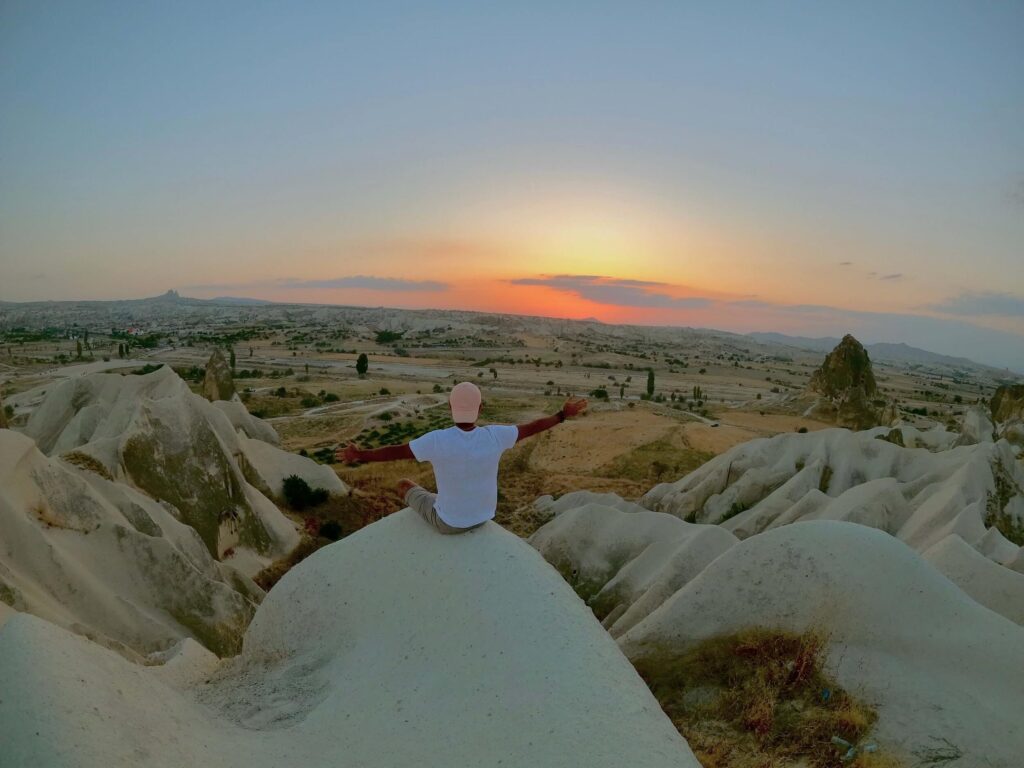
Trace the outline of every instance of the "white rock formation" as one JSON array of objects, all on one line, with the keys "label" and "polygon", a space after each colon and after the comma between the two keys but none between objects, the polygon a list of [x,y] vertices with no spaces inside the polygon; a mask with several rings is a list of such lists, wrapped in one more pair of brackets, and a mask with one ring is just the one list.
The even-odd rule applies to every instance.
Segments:
[{"label": "white rock formation", "polygon": [[969,545],[958,535],[953,533],[924,551],[923,557],[978,602],[1018,624],[1024,625],[1024,575],[994,562]]},{"label": "white rock formation", "polygon": [[233,654],[263,592],[248,578],[297,545],[299,532],[268,497],[279,495],[284,476],[296,474],[338,495],[349,491],[329,468],[276,447],[277,435],[269,425],[249,415],[239,402],[211,403],[193,393],[167,366],[145,376],[93,373],[54,383],[30,416],[24,434],[0,429],[0,602],[43,617],[129,655],[164,649],[183,637],[192,637],[221,654]]},{"label": "white rock formation", "polygon": [[19,611],[29,612],[130,655],[143,654],[169,647],[183,637],[194,637],[221,654],[237,653],[242,635],[263,593],[257,586],[230,567],[215,561],[195,530],[179,521],[177,510],[130,487],[43,455],[29,437],[5,429],[0,432],[0,601]]},{"label": "white rock formation", "polygon": [[0,629],[0,737],[6,765],[90,768],[208,765],[243,768],[357,766],[494,766],[698,768],[698,762],[612,639],[553,569],[528,545],[493,524],[459,537],[439,536],[409,510],[387,518],[313,555],[286,575],[264,601],[246,635],[243,655],[218,664],[195,648],[181,650],[164,669],[139,666],[37,618],[18,613]]},{"label": "white rock formation", "polygon": [[771,627],[798,632],[817,630],[828,636],[830,669],[841,685],[879,708],[876,736],[883,748],[901,754],[911,765],[924,760],[928,750],[942,748],[963,756],[958,764],[1010,768],[1019,766],[1024,749],[1024,729],[1020,729],[1020,713],[1024,711],[1024,629],[978,604],[899,540],[865,526],[829,521],[798,523],[752,537],[729,549],[618,640],[625,653],[634,660],[650,654],[679,652],[704,639],[750,627]]},{"label": "white rock formation", "polygon": [[182,521],[196,529],[215,558],[239,557],[238,565],[250,574],[294,547],[299,538],[293,526],[266,497],[281,493],[280,466],[288,466],[291,473],[319,479],[319,485],[339,494],[348,490],[327,467],[275,447],[276,435],[270,426],[246,413],[239,403],[225,402],[211,403],[196,394],[166,365],[149,375],[93,374],[57,383],[30,417],[25,430],[49,456],[82,454],[97,460],[115,481],[126,483],[174,506]]},{"label": "white rock formation", "polygon": [[971,445],[986,442],[992,442],[995,434],[995,428],[986,409],[979,406],[970,406],[964,413],[961,424],[961,434],[956,445]]},{"label": "white rock formation", "polygon": [[[590,502],[563,510],[531,537],[530,542],[563,576],[592,609],[614,637],[628,630],[694,577],[710,562],[739,540],[719,526],[686,523],[673,516],[641,509]],[[580,494],[570,494],[558,501],[563,503],[579,500]]]},{"label": "white rock formation", "polygon": [[[1024,524],[1024,471],[1006,440],[937,450],[902,447],[876,437],[886,433],[885,428],[858,432],[832,428],[807,434],[785,434],[744,443],[718,456],[677,482],[657,485],[640,500],[645,507],[697,522],[718,523],[741,538],[800,520],[827,519],[856,522],[890,532],[921,552],[954,533],[987,555],[989,550],[983,543],[997,516]],[[1003,546],[998,562],[1006,563],[1014,559]]]},{"label": "white rock formation", "polygon": [[239,434],[238,441],[243,470],[247,478],[263,493],[272,496],[280,495],[285,478],[292,475],[300,476],[313,488],[323,488],[336,495],[346,495],[349,489],[329,466],[317,463],[306,457],[297,454],[285,452],[275,446],[257,439],[251,439]]}]

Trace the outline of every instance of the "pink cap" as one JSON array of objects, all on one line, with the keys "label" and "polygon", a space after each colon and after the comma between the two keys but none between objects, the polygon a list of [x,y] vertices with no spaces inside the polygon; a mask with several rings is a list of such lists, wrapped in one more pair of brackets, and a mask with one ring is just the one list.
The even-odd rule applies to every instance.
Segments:
[{"label": "pink cap", "polygon": [[454,423],[471,423],[477,420],[482,399],[481,392],[477,386],[469,382],[461,382],[453,387],[449,399]]}]

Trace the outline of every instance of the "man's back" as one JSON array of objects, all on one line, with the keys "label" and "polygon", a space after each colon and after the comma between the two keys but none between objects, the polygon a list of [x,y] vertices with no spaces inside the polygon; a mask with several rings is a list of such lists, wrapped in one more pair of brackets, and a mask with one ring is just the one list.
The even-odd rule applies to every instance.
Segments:
[{"label": "man's back", "polygon": [[467,528],[493,518],[497,502],[497,472],[501,454],[516,444],[519,434],[517,426],[490,425],[466,430],[454,426],[447,429],[430,432],[410,442],[409,446],[418,461],[429,461],[433,467],[438,489],[435,509],[444,522],[454,527]]}]

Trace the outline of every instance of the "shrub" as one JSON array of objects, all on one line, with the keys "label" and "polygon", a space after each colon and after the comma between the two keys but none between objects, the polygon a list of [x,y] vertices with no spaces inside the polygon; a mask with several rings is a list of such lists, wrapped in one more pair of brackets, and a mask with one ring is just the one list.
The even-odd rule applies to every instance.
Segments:
[{"label": "shrub", "polygon": [[311,488],[304,479],[296,475],[289,475],[284,481],[282,490],[285,500],[290,507],[296,510],[301,510],[324,503],[328,498],[328,490],[321,488]]},{"label": "shrub", "polygon": [[[800,765],[816,768],[892,766],[899,764],[889,756],[860,754],[850,762],[843,759],[844,748],[832,741],[834,736],[856,745],[869,735],[877,719],[877,712],[839,687],[824,670],[826,638],[812,632],[799,635],[770,629],[750,628],[735,634],[709,638],[682,652],[660,647],[635,661],[636,667],[668,715],[704,765],[737,765],[731,760],[718,761],[715,757],[757,758],[742,765]],[[695,689],[704,692],[700,699],[686,695]]]},{"label": "shrub", "polygon": [[319,526],[319,535],[332,541],[337,541],[342,535],[342,529],[340,524],[336,521],[331,520],[323,523]]},{"label": "shrub", "polygon": [[381,387],[379,391],[379,395],[383,395],[382,396],[391,394],[390,390],[385,387]]},{"label": "shrub", "polygon": [[339,401],[339,396],[334,393],[328,393],[323,396],[323,401],[326,403]]}]

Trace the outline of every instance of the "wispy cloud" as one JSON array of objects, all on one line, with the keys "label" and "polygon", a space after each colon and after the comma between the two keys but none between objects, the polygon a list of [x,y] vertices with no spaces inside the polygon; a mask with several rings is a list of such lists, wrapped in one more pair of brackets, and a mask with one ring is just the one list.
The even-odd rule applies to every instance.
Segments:
[{"label": "wispy cloud", "polygon": [[852,266],[853,262],[851,261],[842,261],[844,262],[839,262],[839,264],[837,265],[844,267],[848,266]]},{"label": "wispy cloud", "polygon": [[879,279],[884,280],[898,280],[903,279],[904,275],[901,273],[890,273],[892,274],[887,274],[880,277]]},{"label": "wispy cloud", "polygon": [[544,286],[575,295],[590,301],[602,304],[629,307],[668,308],[678,309],[710,307],[713,300],[703,297],[677,297],[663,291],[674,288],[671,284],[658,282],[614,278],[592,275],[553,275],[515,279],[508,281],[515,285]]},{"label": "wispy cloud", "polygon": [[966,316],[1004,316],[1019,317],[1024,316],[1024,298],[1007,293],[991,292],[966,292],[935,304],[929,305],[928,309],[947,314]]},{"label": "wispy cloud", "polygon": [[382,277],[362,275],[323,279],[301,280],[288,280],[282,281],[282,287],[302,289],[357,289],[377,291],[394,291],[407,292],[430,291],[442,291],[449,288],[449,284],[443,282],[428,280],[414,280],[399,278]]}]

